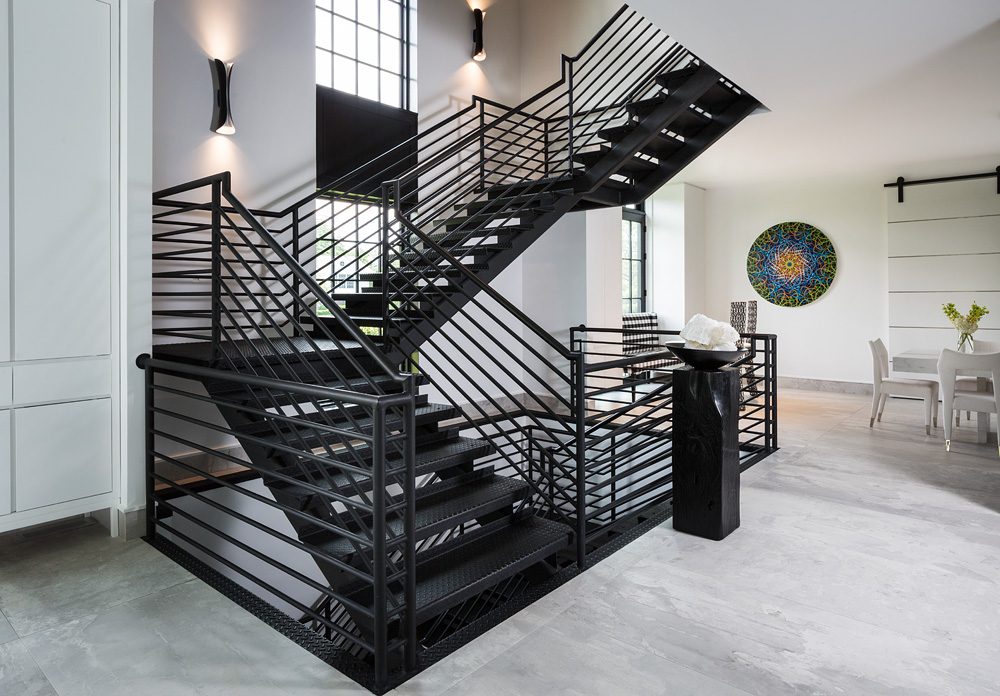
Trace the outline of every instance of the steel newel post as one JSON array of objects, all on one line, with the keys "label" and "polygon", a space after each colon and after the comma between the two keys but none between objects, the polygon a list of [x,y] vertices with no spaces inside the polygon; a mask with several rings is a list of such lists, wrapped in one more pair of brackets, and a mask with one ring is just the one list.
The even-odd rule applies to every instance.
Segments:
[{"label": "steel newel post", "polygon": [[568,88],[567,93],[568,102],[567,123],[567,135],[568,139],[567,150],[568,154],[567,156],[568,174],[572,175],[574,170],[574,96],[573,59],[563,56],[566,75],[566,79]]},{"label": "steel newel post", "polygon": [[576,432],[576,496],[577,518],[576,542],[577,550],[577,564],[582,571],[586,566],[586,530],[585,447],[585,413],[586,407],[584,362],[582,353],[577,353],[573,359],[574,375],[573,404],[575,410]]},{"label": "steel newel post", "polygon": [[778,449],[778,430],[777,407],[777,359],[776,355],[777,347],[777,337],[772,335],[769,339],[770,347],[771,379],[771,388],[772,394],[771,405],[772,439],[771,445],[774,452]]},{"label": "steel newel post", "polygon": [[145,450],[146,482],[146,508],[145,513],[146,539],[149,543],[155,540],[156,532],[156,520],[154,494],[155,490],[154,427],[154,376],[152,367],[148,363],[149,355],[143,355],[140,360],[146,359],[141,364],[144,370],[145,386]]},{"label": "steel newel post", "polygon": [[485,182],[486,174],[485,151],[485,102],[479,99],[479,133],[480,181],[480,189],[485,190],[486,186]]},{"label": "steel newel post", "polygon": [[388,672],[387,637],[387,615],[386,545],[385,541],[386,525],[385,436],[385,407],[380,403],[373,410],[372,472],[373,488],[373,605],[375,681],[377,686],[381,687],[387,682]]},{"label": "steel newel post", "polygon": [[[382,307],[381,316],[383,348],[388,351],[389,345],[389,271],[390,262],[389,257],[390,244],[389,240],[390,218],[390,182],[382,183],[382,228],[381,251],[381,281]],[[394,193],[397,202],[401,191],[398,178],[394,185]]]},{"label": "steel newel post", "polygon": [[211,232],[212,236],[211,249],[212,302],[211,313],[211,355],[213,364],[219,359],[221,350],[221,323],[222,319],[221,290],[221,222],[222,218],[221,203],[222,193],[220,180],[216,179],[212,183],[212,195]]},{"label": "steel newel post", "polygon": [[405,547],[406,584],[405,589],[406,623],[405,627],[406,633],[405,663],[408,671],[416,670],[417,664],[416,559],[416,516],[415,493],[416,484],[415,465],[415,399],[418,389],[415,376],[411,374],[407,377],[405,392],[412,397],[405,406],[405,416],[404,420],[406,431],[405,447],[406,489],[406,504],[404,524],[406,538]]},{"label": "steel newel post", "polygon": [[545,118],[543,121],[543,167],[544,177],[548,178],[550,173],[549,156],[549,119]]},{"label": "steel newel post", "polygon": [[[301,265],[300,261],[299,214],[299,209],[296,207],[292,212],[292,256],[296,263]],[[293,301],[296,302],[302,297],[299,278],[296,274],[293,280],[293,290],[294,296]],[[293,328],[293,332],[296,336],[299,332],[297,328]]]}]

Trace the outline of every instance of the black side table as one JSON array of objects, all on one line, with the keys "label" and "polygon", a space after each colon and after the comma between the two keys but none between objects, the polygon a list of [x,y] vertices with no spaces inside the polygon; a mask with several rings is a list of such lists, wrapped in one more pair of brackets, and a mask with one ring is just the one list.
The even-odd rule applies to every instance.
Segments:
[{"label": "black side table", "polygon": [[738,439],[740,372],[738,368],[723,368],[716,370],[699,370],[686,366],[673,371],[673,528],[679,531],[714,540],[721,540],[740,526],[739,497],[740,471]]}]

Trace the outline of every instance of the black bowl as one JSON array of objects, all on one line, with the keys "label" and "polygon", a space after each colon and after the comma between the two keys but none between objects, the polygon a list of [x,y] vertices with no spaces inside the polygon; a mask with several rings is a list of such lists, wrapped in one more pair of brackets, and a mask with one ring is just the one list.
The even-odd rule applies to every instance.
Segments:
[{"label": "black bowl", "polygon": [[675,356],[686,364],[696,369],[705,370],[716,370],[737,361],[743,356],[743,351],[723,351],[688,348],[679,343],[666,345]]}]

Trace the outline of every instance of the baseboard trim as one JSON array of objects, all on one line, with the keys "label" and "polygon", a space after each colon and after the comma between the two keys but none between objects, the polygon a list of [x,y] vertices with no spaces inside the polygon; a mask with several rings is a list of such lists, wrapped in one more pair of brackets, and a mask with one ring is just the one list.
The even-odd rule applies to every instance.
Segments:
[{"label": "baseboard trim", "polygon": [[867,383],[792,377],[778,377],[778,389],[789,389],[863,395],[872,396],[872,385]]}]

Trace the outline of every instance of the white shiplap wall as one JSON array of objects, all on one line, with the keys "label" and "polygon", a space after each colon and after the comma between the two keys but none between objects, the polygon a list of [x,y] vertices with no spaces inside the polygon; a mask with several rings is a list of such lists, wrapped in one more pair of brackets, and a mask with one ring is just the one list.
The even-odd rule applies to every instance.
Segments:
[{"label": "white shiplap wall", "polygon": [[888,232],[888,305],[890,352],[897,353],[908,350],[952,348],[957,344],[957,333],[940,309],[943,303],[952,302],[965,314],[973,300],[991,309],[991,314],[981,321],[977,339],[1000,341],[1000,202],[996,177],[906,187],[903,204],[898,202],[896,188],[886,189]]}]

